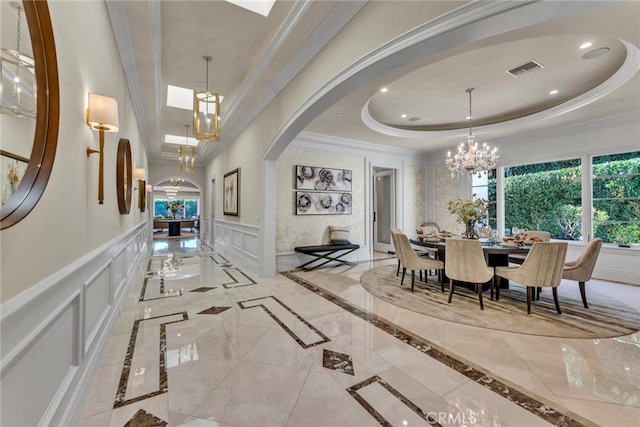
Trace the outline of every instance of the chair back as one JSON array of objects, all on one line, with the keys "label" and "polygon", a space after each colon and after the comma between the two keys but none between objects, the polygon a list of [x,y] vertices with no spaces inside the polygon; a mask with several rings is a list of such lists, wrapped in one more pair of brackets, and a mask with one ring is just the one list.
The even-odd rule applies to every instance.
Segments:
[{"label": "chair back", "polygon": [[535,242],[532,247],[520,269],[517,282],[527,286],[544,287],[558,287],[562,278],[568,243],[564,242]]},{"label": "chair back", "polygon": [[492,279],[494,273],[493,268],[487,266],[484,256],[482,246],[479,240],[467,239],[460,239],[448,238],[445,243],[445,273],[450,279],[474,283],[484,283]]},{"label": "chair back", "polygon": [[528,230],[523,233],[523,235],[526,241],[526,239],[530,239],[534,237],[538,238],[544,242],[549,242],[551,236],[550,232],[544,231],[532,230]]},{"label": "chair back", "polygon": [[585,247],[577,260],[570,262],[565,265],[565,269],[563,273],[563,278],[566,279],[582,282],[586,282],[590,280],[602,245],[602,239],[598,238],[594,238]]},{"label": "chair back", "polygon": [[402,231],[396,228],[392,229],[391,230],[391,235],[394,246],[396,252],[396,256],[400,263],[403,267],[406,267],[406,261],[405,263],[404,258],[402,255],[402,248],[399,242],[398,243],[398,239],[397,235],[402,234]]}]

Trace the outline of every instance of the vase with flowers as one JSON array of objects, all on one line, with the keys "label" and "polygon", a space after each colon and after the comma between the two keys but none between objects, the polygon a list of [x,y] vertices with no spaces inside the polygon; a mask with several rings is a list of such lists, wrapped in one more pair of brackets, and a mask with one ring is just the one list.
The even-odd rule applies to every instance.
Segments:
[{"label": "vase with flowers", "polygon": [[457,221],[465,225],[465,231],[462,237],[468,239],[478,239],[479,237],[475,227],[476,223],[485,217],[488,209],[488,201],[481,198],[477,198],[474,193],[471,200],[467,199],[460,199],[450,200],[448,203],[448,208],[449,212],[457,216]]},{"label": "vase with flowers", "polygon": [[178,211],[180,211],[183,207],[183,201],[178,200],[174,200],[167,203],[166,208],[171,214],[173,218],[175,218]]}]

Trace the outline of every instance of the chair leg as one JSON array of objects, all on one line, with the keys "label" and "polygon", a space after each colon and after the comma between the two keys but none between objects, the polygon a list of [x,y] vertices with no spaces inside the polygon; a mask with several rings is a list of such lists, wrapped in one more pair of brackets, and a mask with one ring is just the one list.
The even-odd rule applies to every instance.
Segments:
[{"label": "chair leg", "polygon": [[494,288],[495,278],[492,278],[490,282],[490,296],[491,300],[494,300]]},{"label": "chair leg", "polygon": [[444,281],[440,281],[441,285],[441,292],[444,293],[445,291],[444,285]]},{"label": "chair leg", "polygon": [[553,287],[552,289],[553,293],[553,296],[556,308],[558,314],[562,314],[560,308],[558,300],[557,289],[557,287]]},{"label": "chair leg", "polygon": [[499,301],[499,295],[500,289],[502,285],[502,282],[503,278],[501,277],[499,277],[497,283],[496,290],[496,301]]},{"label": "chair leg", "polygon": [[415,270],[411,270],[411,292],[414,292],[415,278]]},{"label": "chair leg", "polygon": [[397,267],[396,278],[399,274],[400,268],[400,260],[398,259]]},{"label": "chair leg", "polygon": [[542,289],[541,287],[537,287],[536,290],[536,300],[540,300],[541,289]]},{"label": "chair leg", "polygon": [[526,292],[527,296],[527,313],[530,314],[531,312],[531,296],[533,289],[533,287],[531,287],[527,286]]},{"label": "chair leg", "polygon": [[419,276],[421,277],[419,277],[420,281],[423,281],[423,272],[421,269],[419,272]]},{"label": "chair leg", "polygon": [[453,279],[450,278],[449,281],[449,290],[448,303],[451,303],[454,290],[454,283]]},{"label": "chair leg", "polygon": [[406,269],[407,268],[403,267],[402,272],[401,286],[403,286],[403,282],[405,277]]},{"label": "chair leg", "polygon": [[482,284],[477,283],[476,285],[478,296],[480,306],[481,310],[484,310],[483,303],[482,289]]},{"label": "chair leg", "polygon": [[586,297],[585,282],[579,282],[579,286],[582,299],[584,307],[587,308],[588,308],[587,300]]}]

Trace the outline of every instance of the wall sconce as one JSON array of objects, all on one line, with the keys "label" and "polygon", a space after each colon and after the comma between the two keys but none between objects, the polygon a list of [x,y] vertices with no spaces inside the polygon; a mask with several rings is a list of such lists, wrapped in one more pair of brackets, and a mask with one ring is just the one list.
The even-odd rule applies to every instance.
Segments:
[{"label": "wall sconce", "polygon": [[88,157],[92,154],[99,153],[99,159],[98,196],[99,204],[103,204],[104,198],[104,132],[117,132],[119,128],[117,101],[115,99],[92,93],[88,93],[88,107],[86,111],[86,124],[93,130],[99,131],[99,150],[94,150],[88,147],[86,151]]},{"label": "wall sconce", "polygon": [[145,169],[141,168],[136,168],[134,174],[137,181],[137,189],[139,190],[138,195],[138,206],[141,212],[144,212],[146,207],[146,173]]}]

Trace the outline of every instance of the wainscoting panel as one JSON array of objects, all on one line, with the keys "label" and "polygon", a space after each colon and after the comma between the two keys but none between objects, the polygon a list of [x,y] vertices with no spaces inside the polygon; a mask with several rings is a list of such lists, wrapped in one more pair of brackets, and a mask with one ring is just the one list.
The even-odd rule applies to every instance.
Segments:
[{"label": "wainscoting panel", "polygon": [[79,411],[92,379],[94,368],[101,355],[110,332],[119,315],[119,310],[126,290],[142,281],[148,258],[148,222],[146,221],[115,238],[19,295],[0,306],[1,352],[0,391],[2,395],[2,410],[0,414],[0,425],[12,426],[59,425],[74,425],[79,417]]},{"label": "wainscoting panel", "polygon": [[214,224],[215,230],[215,244],[216,250],[233,258],[233,262],[246,269],[253,274],[259,274],[259,239],[260,227],[246,224],[219,220],[215,220]]}]

